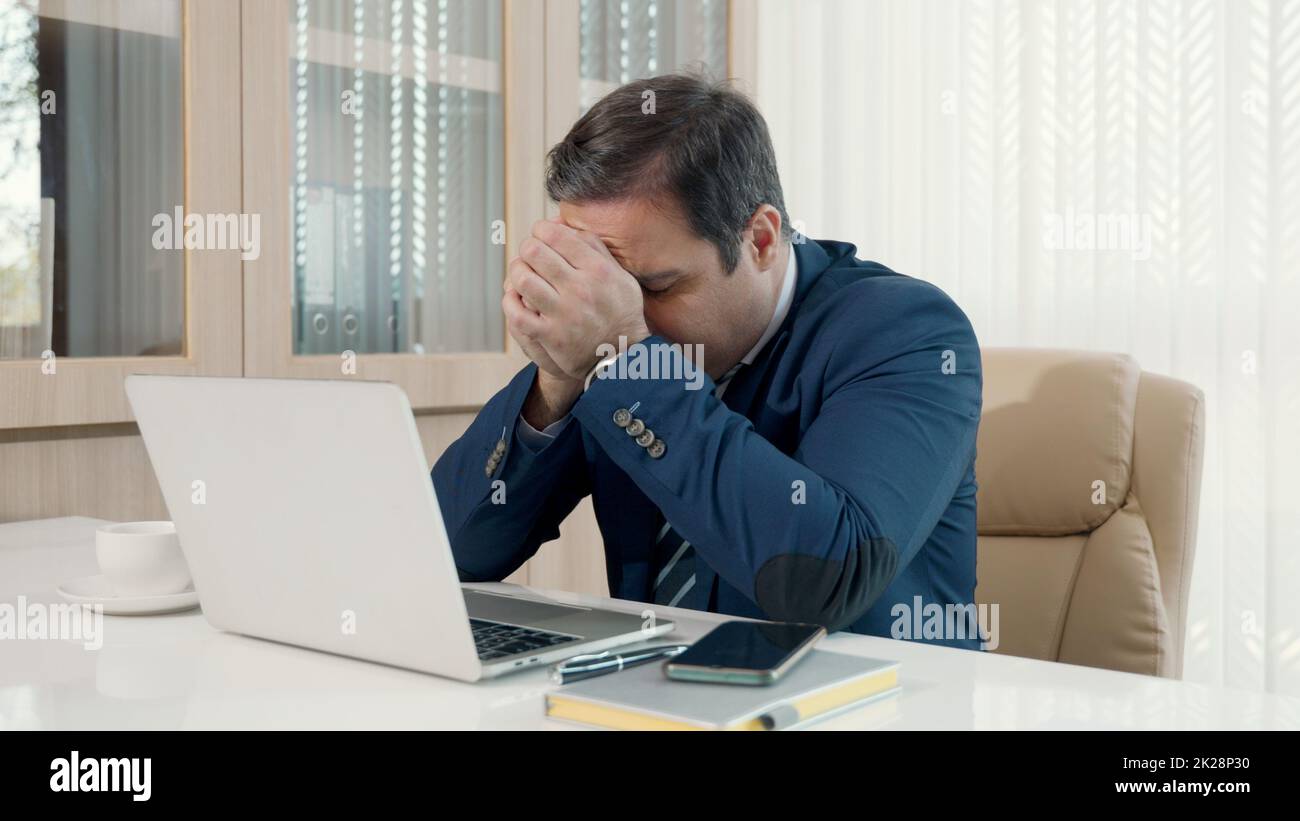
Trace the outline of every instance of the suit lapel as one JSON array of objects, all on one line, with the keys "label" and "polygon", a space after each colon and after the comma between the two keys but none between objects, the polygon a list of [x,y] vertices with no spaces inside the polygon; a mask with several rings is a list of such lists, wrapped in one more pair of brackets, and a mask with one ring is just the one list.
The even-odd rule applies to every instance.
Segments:
[{"label": "suit lapel", "polygon": [[[603,494],[606,499],[616,500],[620,567],[617,579],[625,590],[629,583],[649,600],[651,580],[649,576],[653,543],[662,519],[658,509],[622,471],[610,461],[608,475],[601,480],[610,492]],[[773,366],[782,357],[794,318],[813,285],[831,263],[831,258],[818,242],[807,240],[792,246],[796,253],[797,277],[795,292],[789,311],[778,332],[760,353],[754,363],[738,372],[723,395],[723,404],[751,419],[755,401]],[[706,610],[717,575],[697,551],[696,584],[683,598],[679,606]]]},{"label": "suit lapel", "polygon": [[[768,377],[775,363],[781,360],[795,315],[814,284],[830,264],[831,258],[820,244],[806,239],[803,243],[793,245],[797,263],[797,278],[794,296],[789,310],[780,328],[751,365],[741,369],[724,392],[722,400],[726,406],[754,421],[756,400],[769,381]],[[697,552],[696,585],[683,599],[682,606],[703,610],[708,609],[709,597],[718,575]]]}]

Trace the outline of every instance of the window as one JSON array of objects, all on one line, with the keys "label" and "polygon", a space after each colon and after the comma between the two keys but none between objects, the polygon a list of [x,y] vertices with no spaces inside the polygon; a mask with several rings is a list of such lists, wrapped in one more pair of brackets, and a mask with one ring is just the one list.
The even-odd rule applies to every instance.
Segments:
[{"label": "window", "polygon": [[290,7],[290,121],[293,302],[293,349],[295,354],[502,351],[505,327],[500,307],[504,260],[504,114],[501,65],[502,11],[500,4],[478,0],[296,0]]},{"label": "window", "polygon": [[172,220],[184,197],[180,0],[149,0],[130,4],[0,0],[0,102],[6,114],[0,124],[0,139],[10,150],[0,165],[0,359],[37,359],[48,351],[62,358],[184,354],[184,254],[170,243],[153,241],[160,224]]},{"label": "window", "polygon": [[727,56],[728,11],[726,0],[581,0],[579,15],[581,31],[579,60],[582,86],[581,103],[584,111],[607,92],[632,80],[683,70],[701,72],[718,80],[726,76]]}]

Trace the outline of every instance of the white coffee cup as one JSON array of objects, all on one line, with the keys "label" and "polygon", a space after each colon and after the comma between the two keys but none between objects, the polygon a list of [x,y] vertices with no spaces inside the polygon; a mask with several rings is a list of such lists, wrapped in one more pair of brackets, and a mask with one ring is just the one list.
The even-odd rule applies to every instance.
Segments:
[{"label": "white coffee cup", "polygon": [[96,555],[100,569],[117,596],[155,596],[183,592],[192,580],[173,523],[168,521],[128,522],[99,527],[96,532]]}]

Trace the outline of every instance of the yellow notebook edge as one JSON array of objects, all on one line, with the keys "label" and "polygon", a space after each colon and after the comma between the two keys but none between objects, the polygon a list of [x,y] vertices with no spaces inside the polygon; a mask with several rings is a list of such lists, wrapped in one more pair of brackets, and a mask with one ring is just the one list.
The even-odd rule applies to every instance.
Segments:
[{"label": "yellow notebook edge", "polygon": [[898,683],[899,666],[896,662],[888,667],[859,677],[825,686],[765,709],[722,728],[657,713],[619,707],[562,692],[548,693],[545,700],[545,712],[548,717],[613,729],[632,730],[761,730],[774,729],[766,718],[779,707],[789,706],[797,713],[797,717],[776,729],[792,727],[889,695],[900,690]]}]

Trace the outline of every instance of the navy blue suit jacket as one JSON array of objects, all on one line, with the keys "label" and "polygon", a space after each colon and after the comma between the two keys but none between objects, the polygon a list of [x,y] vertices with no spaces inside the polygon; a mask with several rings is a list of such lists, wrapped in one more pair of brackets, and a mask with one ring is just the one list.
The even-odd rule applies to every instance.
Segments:
[{"label": "navy blue suit jacket", "polygon": [[[799,273],[791,309],[777,333],[718,399],[708,376],[697,391],[663,367],[651,378],[595,379],[572,408],[570,422],[543,448],[527,445],[514,432],[537,369],[531,363],[485,405],[465,434],[444,452],[431,472],[462,581],[500,580],[559,534],[557,527],[583,497],[590,493],[604,542],[610,595],[650,602],[653,543],[663,515],[697,549],[697,582],[681,605],[743,616],[818,623],[836,629],[975,648],[976,524],[975,439],[981,411],[982,380],[979,347],[967,317],[940,288],[858,259],[851,244],[810,240],[795,244]],[[636,407],[634,413],[666,446],[657,460],[612,421],[616,410]],[[923,617],[918,608],[942,608],[962,624],[937,635],[913,633]],[[653,335],[642,344],[668,342]]]}]

